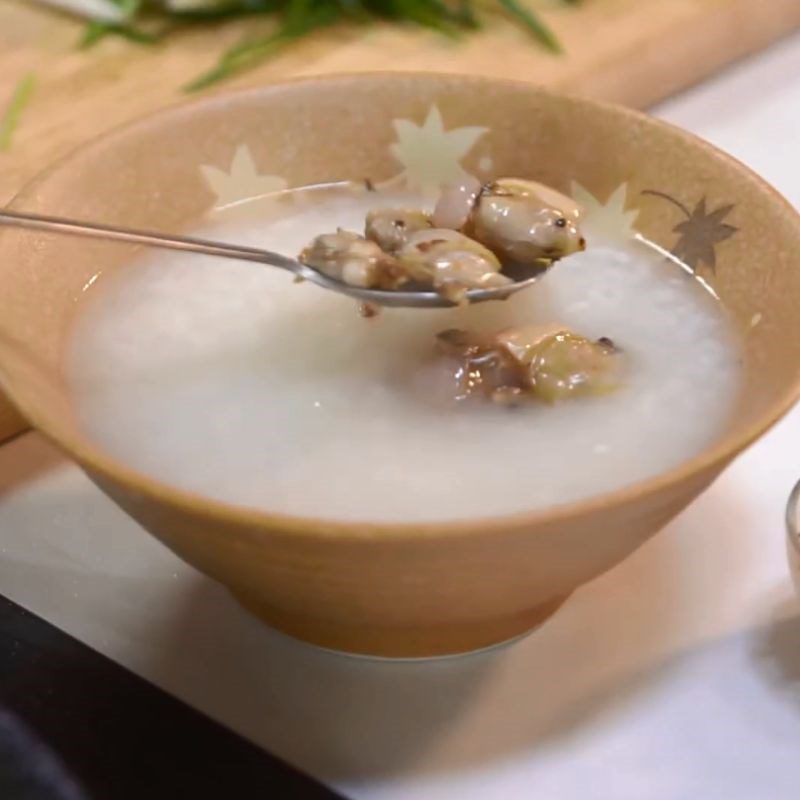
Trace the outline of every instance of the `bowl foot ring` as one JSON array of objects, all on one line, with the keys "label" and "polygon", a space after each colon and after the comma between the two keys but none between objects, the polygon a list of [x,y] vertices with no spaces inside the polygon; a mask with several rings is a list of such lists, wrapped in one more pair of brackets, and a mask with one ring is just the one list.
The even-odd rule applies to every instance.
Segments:
[{"label": "bowl foot ring", "polygon": [[471,623],[408,628],[362,625],[345,625],[327,620],[290,613],[270,606],[252,594],[234,590],[233,594],[242,606],[270,627],[292,638],[325,650],[345,655],[375,659],[410,660],[455,657],[493,649],[507,645],[531,633],[556,612],[570,595],[560,596],[525,612],[510,617]]}]

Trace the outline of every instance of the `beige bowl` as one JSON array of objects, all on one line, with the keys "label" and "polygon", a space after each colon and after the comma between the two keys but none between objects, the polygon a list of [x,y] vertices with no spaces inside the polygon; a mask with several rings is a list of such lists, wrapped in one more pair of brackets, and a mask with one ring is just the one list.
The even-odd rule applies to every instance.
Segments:
[{"label": "beige bowl", "polygon": [[228,586],[245,605],[272,626],[318,645],[366,654],[424,656],[467,651],[509,639],[535,626],[579,586],[620,562],[704,490],[735,455],[772,425],[797,399],[800,375],[800,221],[790,206],[754,174],[705,143],[657,121],[629,111],[547,93],[529,85],[464,77],[377,74],[293,82],[219,97],[166,112],[108,135],[48,171],[18,197],[14,207],[126,225],[177,231],[200,222],[214,207],[283,186],[353,178],[430,188],[465,169],[487,177],[511,174],[530,177],[595,198],[596,211],[613,194],[636,212],[635,230],[681,257],[715,288],[741,331],[748,378],[734,421],[714,445],[668,474],[588,501],[524,514],[442,524],[355,524],[266,514],[203,499],[161,484],[115,461],[89,440],[76,422],[62,370],[62,351],[80,290],[99,271],[117,270],[131,255],[120,246],[5,229],[0,236],[0,362],[4,387],[32,422],[74,458],[109,496],[184,560]]}]

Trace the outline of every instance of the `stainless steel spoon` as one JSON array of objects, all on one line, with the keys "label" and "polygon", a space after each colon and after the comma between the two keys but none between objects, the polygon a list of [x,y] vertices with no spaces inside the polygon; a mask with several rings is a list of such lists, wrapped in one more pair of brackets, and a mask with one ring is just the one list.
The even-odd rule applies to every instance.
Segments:
[{"label": "stainless steel spoon", "polygon": [[[0,210],[0,224],[58,233],[90,237],[254,262],[282,268],[303,279],[335,292],[351,297],[363,303],[388,307],[437,308],[450,307],[454,304],[433,291],[404,291],[367,289],[351,286],[297,260],[271,251],[190,237],[164,234],[8,210]],[[503,300],[535,283],[544,271],[505,286],[488,289],[475,289],[468,291],[467,297],[471,304],[493,300]]]}]

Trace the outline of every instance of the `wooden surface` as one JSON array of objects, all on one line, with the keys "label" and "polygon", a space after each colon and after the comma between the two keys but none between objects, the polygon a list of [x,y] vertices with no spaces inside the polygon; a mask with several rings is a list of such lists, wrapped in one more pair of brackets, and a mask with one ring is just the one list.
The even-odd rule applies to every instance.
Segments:
[{"label": "wooden surface", "polygon": [[[730,61],[766,45],[779,36],[800,27],[799,0],[620,0],[586,0],[578,9],[543,3],[544,12],[566,48],[566,56],[552,57],[530,40],[524,31],[491,12],[486,13],[487,30],[454,43],[427,31],[380,26],[332,29],[289,48],[268,63],[213,90],[253,85],[283,76],[380,69],[467,72],[529,80],[563,90],[640,107],[646,106],[700,79]],[[32,70],[38,79],[36,92],[22,119],[11,152],[0,154],[0,202],[7,200],[39,170],[89,138],[120,123],[185,99],[179,88],[211,65],[222,48],[262,22],[239,22],[211,31],[196,30],[173,38],[163,47],[145,47],[110,38],[91,51],[81,52],[74,47],[83,25],[37,6],[29,0],[0,0],[0,105],[4,104],[21,77]],[[3,407],[0,398],[0,437],[19,427],[19,419]]]}]

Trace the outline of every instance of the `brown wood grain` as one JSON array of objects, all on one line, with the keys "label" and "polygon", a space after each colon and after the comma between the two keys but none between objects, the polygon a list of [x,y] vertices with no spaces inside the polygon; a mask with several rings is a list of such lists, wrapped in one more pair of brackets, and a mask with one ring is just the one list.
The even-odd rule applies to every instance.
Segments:
[{"label": "brown wood grain", "polygon": [[[579,8],[543,4],[545,14],[565,46],[566,56],[553,57],[531,41],[523,30],[488,10],[486,31],[453,43],[427,31],[383,26],[332,29],[288,48],[270,61],[212,91],[254,85],[285,76],[383,69],[472,73],[528,80],[574,93],[640,107],[647,106],[704,77],[724,65],[800,27],[799,0],[610,0],[585,0]],[[0,105],[4,104],[19,80],[30,71],[38,78],[35,94],[22,119],[11,152],[0,154],[0,202],[7,200],[33,175],[83,142],[116,125],[185,99],[180,87],[213,64],[218,53],[248,30],[255,31],[264,23],[251,20],[180,34],[163,46],[145,47],[111,37],[89,52],[75,49],[82,24],[44,9],[29,0],[0,0]],[[0,439],[19,428],[19,417],[3,407],[0,397]]]}]

